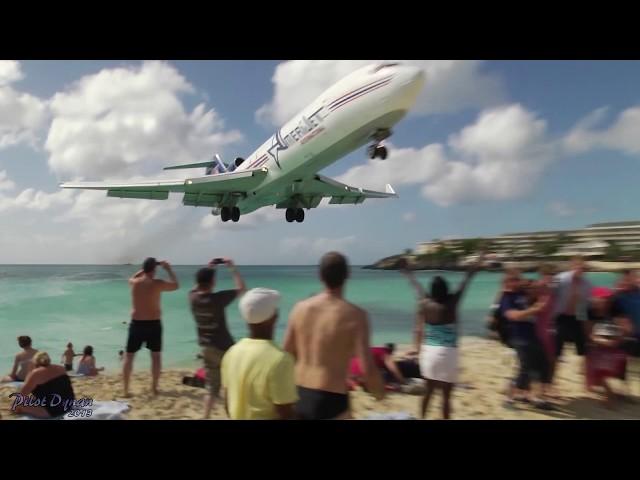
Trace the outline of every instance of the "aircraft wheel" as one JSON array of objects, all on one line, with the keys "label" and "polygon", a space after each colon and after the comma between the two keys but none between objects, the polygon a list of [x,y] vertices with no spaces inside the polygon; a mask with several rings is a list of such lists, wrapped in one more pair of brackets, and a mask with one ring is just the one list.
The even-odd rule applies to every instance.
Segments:
[{"label": "aircraft wheel", "polygon": [[305,215],[304,211],[301,207],[296,210],[295,219],[298,223],[302,223],[304,221]]},{"label": "aircraft wheel", "polygon": [[296,217],[296,213],[295,209],[291,208],[287,208],[285,214],[286,221],[290,223],[294,221]]},{"label": "aircraft wheel", "polygon": [[231,219],[234,223],[239,221],[240,217],[240,211],[238,207],[233,207],[231,210]]},{"label": "aircraft wheel", "polygon": [[381,159],[384,160],[387,158],[388,154],[386,147],[382,146],[380,146],[376,148],[375,156],[376,156]]},{"label": "aircraft wheel", "polygon": [[372,159],[376,158],[377,151],[377,147],[376,145],[372,145],[367,148],[367,154],[370,159]]},{"label": "aircraft wheel", "polygon": [[231,213],[229,207],[222,207],[221,210],[220,214],[222,222],[226,222],[230,219],[231,215]]}]

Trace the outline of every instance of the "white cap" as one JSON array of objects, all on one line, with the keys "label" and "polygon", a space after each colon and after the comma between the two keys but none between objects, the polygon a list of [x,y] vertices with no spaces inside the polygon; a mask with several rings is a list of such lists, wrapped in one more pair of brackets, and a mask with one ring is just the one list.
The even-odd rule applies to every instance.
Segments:
[{"label": "white cap", "polygon": [[255,288],[246,292],[241,298],[239,302],[239,309],[242,316],[248,324],[259,324],[273,317],[277,311],[279,301],[281,296],[277,291],[264,288]]}]

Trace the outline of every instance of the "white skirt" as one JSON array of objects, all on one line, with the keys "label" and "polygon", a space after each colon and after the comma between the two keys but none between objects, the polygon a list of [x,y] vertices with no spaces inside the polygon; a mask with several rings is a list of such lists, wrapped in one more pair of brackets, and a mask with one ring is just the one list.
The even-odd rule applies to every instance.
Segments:
[{"label": "white skirt", "polygon": [[437,346],[427,345],[422,345],[419,360],[421,374],[424,378],[439,381],[450,383],[456,383],[458,371],[458,349],[454,347]]}]

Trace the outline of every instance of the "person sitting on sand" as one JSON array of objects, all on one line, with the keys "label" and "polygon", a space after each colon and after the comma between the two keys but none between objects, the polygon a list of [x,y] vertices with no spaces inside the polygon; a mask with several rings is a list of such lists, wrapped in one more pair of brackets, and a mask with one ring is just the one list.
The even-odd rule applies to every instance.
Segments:
[{"label": "person sitting on sand", "polygon": [[608,407],[612,407],[615,393],[606,380],[610,378],[625,380],[627,363],[626,353],[622,347],[624,341],[625,323],[629,321],[625,318],[614,319],[611,314],[611,300],[613,293],[610,289],[603,287],[594,287],[592,291],[591,307],[589,311],[589,341],[587,346],[586,363],[586,382],[588,390],[593,391],[593,387],[603,387],[605,392],[603,401]]},{"label": "person sitting on sand", "polygon": [[278,315],[278,303],[281,295],[276,291],[260,288],[255,288],[245,293],[239,303],[240,313],[248,325],[250,335],[236,343],[227,350],[222,360],[221,370],[222,384],[224,389],[225,407],[229,418],[236,420],[262,420],[279,419],[283,420],[295,418],[294,406],[298,398],[294,381],[294,360],[292,356],[278,347],[273,341],[273,335]]},{"label": "person sitting on sand", "polygon": [[196,285],[189,293],[189,299],[191,310],[197,326],[198,344],[202,348],[201,352],[205,369],[207,373],[207,384],[209,388],[209,393],[205,399],[205,405],[204,418],[209,418],[211,410],[220,390],[220,364],[224,354],[235,342],[228,329],[225,312],[226,307],[246,291],[245,283],[231,259],[221,259],[222,263],[228,266],[233,275],[236,288],[222,291],[214,292],[216,270],[214,261],[210,262],[208,267],[202,268],[196,273]]},{"label": "person sitting on sand", "polygon": [[[157,262],[155,258],[148,257],[144,262],[141,269],[129,279],[132,298],[132,309],[123,368],[124,397],[130,396],[129,389],[130,378],[133,368],[133,363],[135,355],[145,343],[151,354],[152,392],[155,396],[158,392],[158,384],[161,372],[162,331],[160,298],[162,292],[176,291],[180,287],[177,278],[168,262],[164,261]],[[169,281],[156,279],[156,269],[158,265],[163,267],[169,276]]]},{"label": "person sitting on sand", "polygon": [[416,292],[419,303],[419,308],[415,331],[415,348],[418,353],[421,373],[426,382],[426,390],[421,406],[421,417],[425,418],[429,403],[433,393],[436,389],[440,389],[443,395],[442,408],[443,419],[449,419],[451,415],[451,394],[458,377],[458,358],[457,339],[458,309],[463,295],[468,285],[485,258],[482,253],[468,271],[455,293],[450,293],[447,281],[442,276],[434,276],[431,285],[431,293],[428,297],[409,269],[403,269],[402,273],[406,275]]},{"label": "person sitting on sand", "polygon": [[93,346],[85,346],[82,357],[78,365],[77,374],[89,376],[94,376],[98,375],[98,372],[103,371],[105,367],[96,368],[96,360],[93,354]]},{"label": "person sitting on sand", "polygon": [[33,367],[33,358],[38,351],[32,348],[32,339],[28,336],[19,336],[17,339],[19,346],[24,350],[15,356],[13,367],[11,372],[9,375],[2,378],[1,382],[15,382],[13,381],[23,382]]},{"label": "person sitting on sand", "polygon": [[[390,343],[382,347],[372,347],[370,350],[375,365],[381,371],[385,385],[386,390],[397,390],[399,386],[405,383],[406,379],[400,370],[393,357],[393,353],[395,348],[394,344]],[[351,361],[349,369],[350,382],[350,387],[360,386],[364,386],[363,373],[360,364],[360,360],[355,356]]]},{"label": "person sitting on sand", "polygon": [[533,295],[527,296],[531,293],[525,290],[518,270],[510,269],[505,272],[504,284],[505,288],[501,306],[503,313],[509,322],[509,334],[510,342],[518,355],[519,369],[517,376],[511,384],[507,394],[506,407],[512,408],[516,400],[531,402],[538,408],[545,409],[551,409],[552,405],[545,400],[544,392],[540,386],[540,392],[537,397],[530,398],[530,385],[532,377],[540,384],[550,385],[550,366],[542,344],[539,339],[536,332],[536,319],[542,310],[546,308],[549,301],[549,297],[541,297],[531,306]]},{"label": "person sitting on sand", "polygon": [[72,343],[67,343],[67,347],[62,356],[62,361],[64,365],[66,371],[73,371],[73,360],[75,356],[81,356],[81,354],[77,354],[74,352]]},{"label": "person sitting on sand", "polygon": [[[65,414],[73,403],[75,396],[71,382],[63,366],[51,364],[50,356],[45,352],[37,352],[33,358],[34,368],[27,376],[25,383],[19,393],[23,397],[31,394],[35,399],[32,403],[39,402],[41,406],[29,405],[20,405],[18,401],[13,411],[18,414],[25,414],[39,418],[54,418]],[[20,397],[16,396],[15,401]]]},{"label": "person sitting on sand", "polygon": [[381,374],[374,364],[370,349],[370,327],[366,311],[344,300],[344,290],[349,274],[347,259],[338,252],[329,252],[321,258],[319,270],[320,278],[325,288],[323,292],[297,303],[291,311],[284,341],[284,349],[293,355],[296,360],[295,374],[299,400],[296,407],[297,414],[302,419],[316,420],[331,419],[351,418],[347,381],[350,361],[354,356],[358,357],[367,389],[377,399],[384,398],[384,389]]}]

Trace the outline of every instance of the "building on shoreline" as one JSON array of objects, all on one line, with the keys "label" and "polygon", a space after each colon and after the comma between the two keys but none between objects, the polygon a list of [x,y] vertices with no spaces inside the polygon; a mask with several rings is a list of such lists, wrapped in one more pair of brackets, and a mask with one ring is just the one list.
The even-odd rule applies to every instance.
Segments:
[{"label": "building on shoreline", "polygon": [[625,222],[597,223],[578,230],[565,230],[513,233],[492,237],[466,238],[452,238],[419,243],[414,253],[416,255],[432,255],[444,249],[455,253],[468,255],[470,242],[482,241],[495,256],[495,260],[546,258],[554,258],[561,259],[579,255],[595,260],[607,257],[615,257],[622,259],[640,256],[640,221]]}]

